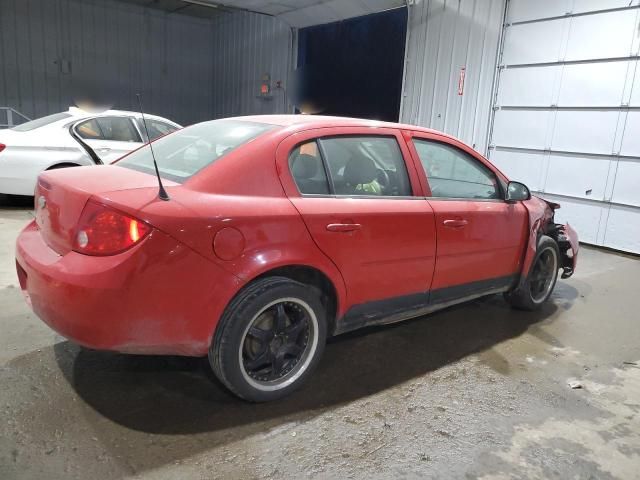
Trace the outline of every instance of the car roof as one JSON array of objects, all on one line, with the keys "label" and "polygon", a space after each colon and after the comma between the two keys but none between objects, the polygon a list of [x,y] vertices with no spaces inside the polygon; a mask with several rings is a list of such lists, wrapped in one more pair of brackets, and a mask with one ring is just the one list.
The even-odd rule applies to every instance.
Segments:
[{"label": "car roof", "polygon": [[[97,112],[93,112],[89,111],[76,107],[71,107],[67,110],[69,114],[79,119],[84,118],[92,117],[115,116],[133,116],[140,119],[141,115],[140,112],[131,111],[113,110],[109,110]],[[168,121],[177,125],[177,123],[169,119],[155,115],[151,114],[145,113],[145,117],[153,119]]]},{"label": "car roof", "polygon": [[300,114],[292,114],[286,115],[255,115],[249,116],[233,117],[234,120],[242,120],[270,124],[285,127],[298,127],[297,130],[305,130],[314,128],[333,127],[383,127],[416,131],[444,136],[450,138],[455,138],[451,136],[439,131],[419,126],[406,124],[359,118]]}]

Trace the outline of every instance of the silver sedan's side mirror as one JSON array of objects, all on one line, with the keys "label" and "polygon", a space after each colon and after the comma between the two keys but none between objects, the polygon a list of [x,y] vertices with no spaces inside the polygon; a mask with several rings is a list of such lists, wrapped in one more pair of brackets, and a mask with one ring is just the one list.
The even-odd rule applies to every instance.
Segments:
[{"label": "silver sedan's side mirror", "polygon": [[507,189],[505,200],[509,202],[523,201],[531,198],[531,194],[527,186],[522,183],[514,181],[510,181],[508,184]]}]

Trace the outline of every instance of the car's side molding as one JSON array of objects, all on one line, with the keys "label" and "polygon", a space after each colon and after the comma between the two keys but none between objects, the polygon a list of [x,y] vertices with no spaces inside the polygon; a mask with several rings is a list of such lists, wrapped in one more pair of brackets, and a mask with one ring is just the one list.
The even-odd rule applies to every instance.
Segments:
[{"label": "car's side molding", "polygon": [[361,304],[351,307],[343,317],[337,321],[334,335],[336,335],[368,326],[388,324],[398,322],[423,315],[460,303],[484,296],[509,291],[519,281],[519,275],[515,274],[506,276],[477,281],[465,284],[381,300]]}]

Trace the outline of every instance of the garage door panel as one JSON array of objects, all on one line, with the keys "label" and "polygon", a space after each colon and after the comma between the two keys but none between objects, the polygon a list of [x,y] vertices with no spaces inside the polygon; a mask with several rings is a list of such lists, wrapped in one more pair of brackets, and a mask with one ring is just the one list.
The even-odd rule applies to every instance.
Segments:
[{"label": "garage door panel", "polygon": [[[612,202],[631,205],[640,207],[640,159],[621,159],[618,163],[612,197]],[[635,221],[640,223],[640,216]]]},{"label": "garage door panel", "polygon": [[554,150],[576,152],[604,154],[611,154],[613,150],[613,144],[619,115],[617,111],[557,111],[553,139],[551,148]]},{"label": "garage door panel", "polygon": [[601,58],[624,57],[630,54],[636,23],[636,11],[620,11],[594,15],[589,15],[573,17],[565,60],[580,60]]},{"label": "garage door panel", "polygon": [[557,16],[562,16],[571,9],[572,0],[539,0],[535,1],[527,0],[513,0],[509,3],[508,16],[508,22],[517,22]]},{"label": "garage door panel", "polygon": [[612,248],[630,252],[640,252],[640,221],[637,220],[640,218],[640,210],[637,208],[612,205],[609,212],[606,227],[606,232],[604,236],[604,244]]},{"label": "garage door panel", "polygon": [[636,111],[631,111],[627,113],[627,118],[621,146],[621,155],[634,156],[640,157],[640,112]]},{"label": "garage door panel", "polygon": [[549,165],[546,178],[545,192],[555,194],[587,199],[600,200],[604,199],[608,173],[612,159],[600,157],[590,157],[555,154],[551,154],[549,158]]},{"label": "garage door panel", "polygon": [[508,64],[521,64],[551,62],[558,60],[560,51],[562,36],[566,20],[565,18],[546,22],[516,25],[507,28],[504,47],[503,59],[503,63]]},{"label": "garage door panel", "polygon": [[545,154],[542,152],[525,152],[498,150],[494,150],[491,154],[491,161],[504,173],[512,180],[519,181],[528,186],[530,190],[538,191],[542,189],[542,179],[544,168],[544,158]]},{"label": "garage door panel", "polygon": [[606,213],[608,206],[592,202],[569,199],[546,194],[543,197],[561,204],[561,208],[556,211],[555,218],[558,223],[569,223],[575,228],[579,235],[580,240],[592,244],[597,244],[598,236],[598,232],[601,220]]},{"label": "garage door panel", "polygon": [[640,61],[637,57],[640,46],[640,0],[509,0],[503,39],[503,57],[497,91],[491,140],[491,160],[512,179],[522,181],[532,189],[562,204],[557,216],[560,221],[568,221],[576,227],[582,241],[640,253]]},{"label": "garage door panel", "polygon": [[563,106],[620,106],[622,101],[626,75],[630,62],[625,60],[618,62],[603,62],[584,64],[565,65],[562,75],[558,105]]},{"label": "garage door panel", "polygon": [[639,62],[636,60],[635,72],[635,76],[631,95],[630,100],[630,106],[640,106],[640,71],[638,65]]},{"label": "garage door panel", "polygon": [[551,112],[530,110],[521,111],[501,110],[495,114],[494,133],[494,144],[502,146],[513,146],[527,148],[541,149],[545,148],[545,144],[547,129],[551,116]]},{"label": "garage door panel", "polygon": [[638,5],[638,0],[579,0],[575,1],[572,9],[573,13],[580,13],[591,12],[610,9],[626,7],[633,5]]},{"label": "garage door panel", "polygon": [[498,99],[498,103],[502,106],[550,106],[553,102],[553,88],[556,76],[559,74],[560,66],[545,66],[543,67],[534,67],[506,69],[502,71],[500,79],[500,87]]}]

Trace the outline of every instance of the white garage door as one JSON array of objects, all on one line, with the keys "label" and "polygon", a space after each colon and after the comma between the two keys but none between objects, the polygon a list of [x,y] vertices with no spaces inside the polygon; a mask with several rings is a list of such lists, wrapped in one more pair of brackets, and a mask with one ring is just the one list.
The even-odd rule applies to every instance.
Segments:
[{"label": "white garage door", "polygon": [[556,217],[574,225],[585,242],[640,254],[640,69],[638,65],[640,38],[640,0],[510,0],[508,5],[489,154],[491,160],[513,179],[522,181],[546,198],[563,203]]}]

